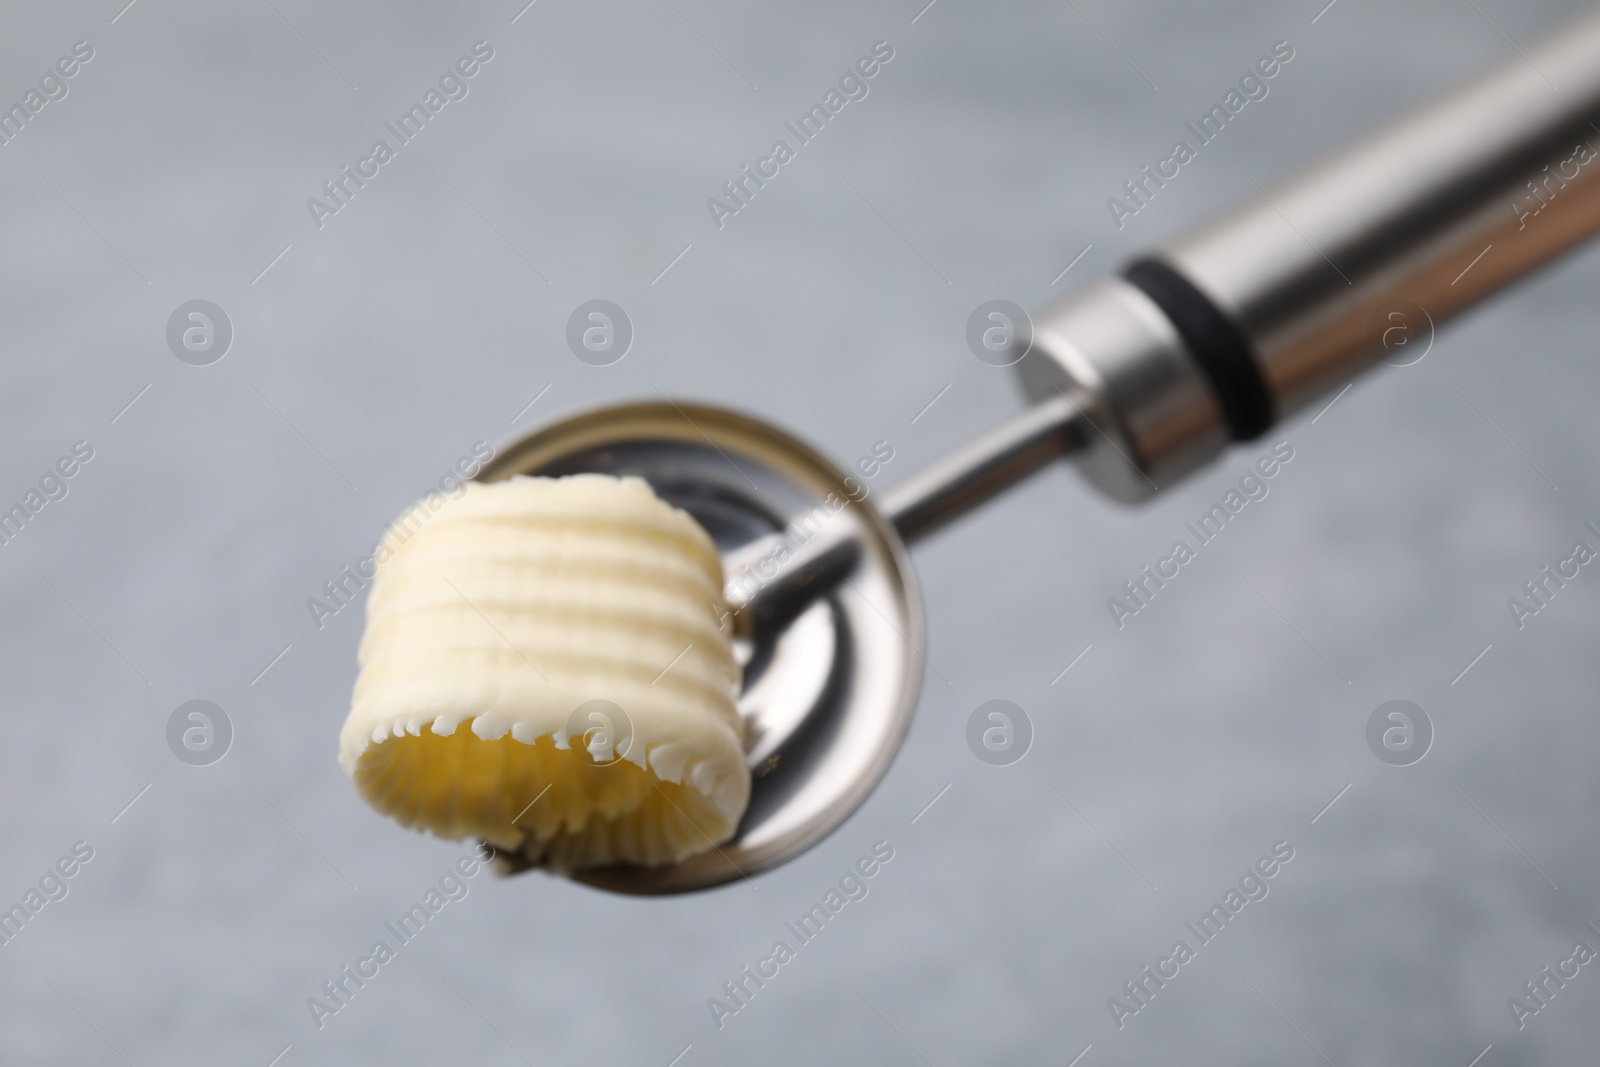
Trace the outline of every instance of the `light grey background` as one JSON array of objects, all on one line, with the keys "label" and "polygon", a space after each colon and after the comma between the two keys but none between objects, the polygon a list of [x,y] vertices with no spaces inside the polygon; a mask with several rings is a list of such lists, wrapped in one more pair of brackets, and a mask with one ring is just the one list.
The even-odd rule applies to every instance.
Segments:
[{"label": "light grey background", "polygon": [[[595,404],[667,393],[757,412],[848,463],[883,438],[897,450],[885,486],[1019,408],[1010,372],[979,363],[962,341],[970,310],[996,296],[1033,307],[1089,281],[1414,104],[1558,27],[1581,3],[1417,2],[1138,2],[777,4],[692,0],[437,4],[72,0],[10,7],[0,17],[0,101],[11,103],[80,38],[97,56],[0,156],[5,225],[0,500],[9,505],[79,438],[96,457],[0,556],[0,674],[8,733],[0,752],[0,902],[10,905],[80,838],[95,857],[0,955],[0,1061],[21,1064],[538,1064],[933,1063],[1097,1064],[1460,1064],[1556,1064],[1591,1059],[1600,1033],[1600,976],[1591,965],[1519,1034],[1505,1001],[1600,921],[1595,825],[1600,578],[1589,567],[1519,633],[1505,601],[1600,519],[1594,330],[1600,250],[1581,251],[1444,332],[1422,364],[1365,378],[1313,424],[1314,409],[1142,509],[1105,503],[1066,467],[1044,475],[916,550],[930,622],[929,671],[916,725],[888,778],[850,822],[804,858],[755,880],[684,899],[625,900],[541,876],[480,878],[319,1032],[305,1003],[465,850],[403,831],[365,808],[334,761],[362,620],[351,608],[316,630],[304,603],[479,438],[501,444],[535,424]],[[1106,601],[1278,439],[1296,450],[1271,490],[1120,633]],[[1104,201],[1279,39],[1296,57],[1220,139],[1119,233]],[[319,232],[304,201],[481,38],[496,56],[415,142]],[[1119,1032],[1105,1004],[1278,839],[1297,851],[1271,888]],[[870,889],[719,1032],[705,1004],[879,839],[896,852]],[[881,38],[896,56],[831,126],[719,232],[704,203]],[[631,354],[611,368],[580,364],[562,340],[570,310],[597,296],[625,306],[638,332]],[[196,297],[220,303],[237,330],[231,353],[210,368],[181,364],[163,340],[171,310]],[[1386,767],[1363,740],[1368,714],[1393,697],[1423,705],[1438,736],[1421,764]],[[988,767],[964,743],[971,709],[999,697],[1026,708],[1037,736],[1020,764]],[[197,697],[226,708],[237,736],[221,763],[191,768],[165,747],[168,714]]]}]

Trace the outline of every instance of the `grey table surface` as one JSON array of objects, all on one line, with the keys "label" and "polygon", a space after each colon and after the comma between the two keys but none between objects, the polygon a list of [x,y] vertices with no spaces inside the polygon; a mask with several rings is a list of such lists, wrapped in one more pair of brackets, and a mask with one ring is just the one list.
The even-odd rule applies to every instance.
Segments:
[{"label": "grey table surface", "polygon": [[[1583,249],[1447,329],[1420,364],[1378,372],[1141,508],[1108,503],[1063,465],[918,547],[932,664],[911,736],[881,787],[838,832],[793,864],[710,893],[670,899],[623,899],[536,874],[500,882],[481,875],[331,1017],[308,1008],[467,848],[403,831],[364,807],[334,759],[363,619],[355,607],[315,625],[305,604],[478,439],[498,445],[563,412],[663,393],[754,411],[846,462],[888,440],[885,487],[1020,407],[1011,374],[975,360],[962,335],[973,307],[996,296],[1034,307],[1084,284],[1548,32],[1582,9],[1578,2],[1263,2],[738,4],[706,0],[438,4],[72,0],[0,12],[0,101],[20,101],[78,40],[94,54],[0,153],[5,222],[0,502],[15,504],[80,440],[94,456],[0,553],[0,667],[8,738],[0,750],[0,905],[63,886],[0,950],[0,1060],[8,1064],[991,1064],[1559,1064],[1592,1060],[1600,1032],[1600,978],[1585,966],[1535,1015],[1516,1019],[1507,1002],[1600,924],[1595,825],[1600,580],[1587,567],[1520,630],[1506,601],[1600,522],[1594,333],[1600,249]],[[1203,156],[1118,230],[1105,201],[1279,40],[1295,57]],[[1295,457],[1225,533],[1120,630],[1105,603],[1279,440]],[[881,39],[895,54],[840,115],[720,228],[706,204]],[[418,136],[319,226],[307,204],[480,40],[494,55]],[[880,840],[895,858],[731,1018],[707,1006]],[[567,351],[567,316],[593,297],[617,301],[637,332],[626,359],[591,367]],[[967,748],[967,717],[991,698],[1025,708],[1036,737],[1020,763],[990,767]],[[1367,747],[1367,719],[1391,698],[1422,706],[1436,735],[1422,762],[1390,767]],[[168,717],[194,698],[223,707],[234,733],[223,760],[191,767],[168,750]],[[194,367],[168,350],[167,319],[194,298],[219,304],[235,334],[221,361]],[[1185,931],[1278,841],[1295,854],[1210,945]],[[1196,953],[1135,1015],[1117,1020],[1108,1002],[1184,938]],[[93,856],[59,884],[44,875],[80,841]]]}]

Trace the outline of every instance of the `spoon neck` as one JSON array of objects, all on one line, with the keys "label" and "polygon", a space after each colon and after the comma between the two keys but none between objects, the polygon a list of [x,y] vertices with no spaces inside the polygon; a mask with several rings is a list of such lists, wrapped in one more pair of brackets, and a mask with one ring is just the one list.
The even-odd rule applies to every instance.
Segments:
[{"label": "spoon neck", "polygon": [[[881,510],[906,544],[912,544],[1058,458],[1085,446],[1094,429],[1081,407],[1064,393],[1029,408],[947,456],[885,495]],[[753,628],[782,625],[817,597],[844,580],[861,556],[859,534],[853,524],[834,521],[814,531],[795,524],[735,549],[723,560],[727,578],[725,597],[743,635]]]},{"label": "spoon neck", "polygon": [[1085,447],[1094,431],[1078,402],[1062,394],[1036,404],[937,461],[886,494],[881,508],[907,545],[913,544],[1062,456]]}]

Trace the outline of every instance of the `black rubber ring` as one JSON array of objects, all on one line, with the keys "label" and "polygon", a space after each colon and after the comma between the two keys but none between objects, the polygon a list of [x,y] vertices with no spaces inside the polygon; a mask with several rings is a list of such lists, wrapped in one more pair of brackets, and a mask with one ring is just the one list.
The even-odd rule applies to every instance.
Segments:
[{"label": "black rubber ring", "polygon": [[1262,435],[1275,421],[1272,402],[1249,341],[1237,325],[1181,274],[1156,258],[1145,258],[1132,263],[1124,272],[1124,277],[1153,301],[1169,319],[1192,356],[1210,381],[1236,440],[1248,440]]}]

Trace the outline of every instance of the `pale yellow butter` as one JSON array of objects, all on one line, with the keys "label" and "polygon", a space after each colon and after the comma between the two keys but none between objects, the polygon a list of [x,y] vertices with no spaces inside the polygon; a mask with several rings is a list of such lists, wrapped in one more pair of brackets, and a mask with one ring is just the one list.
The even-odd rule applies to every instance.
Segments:
[{"label": "pale yellow butter", "polygon": [[[723,572],[715,545],[693,518],[660,500],[641,479],[580,474],[558,479],[520,477],[492,484],[473,483],[422,523],[399,523],[385,534],[369,601],[352,708],[341,734],[340,760],[369,804],[403,824],[453,839],[473,836],[563,871],[616,862],[655,865],[677,861],[730,839],[748,802],[750,783],[736,701],[739,677],[722,608]],[[579,707],[601,714],[573,719]]]}]

